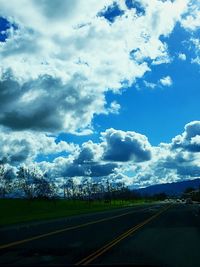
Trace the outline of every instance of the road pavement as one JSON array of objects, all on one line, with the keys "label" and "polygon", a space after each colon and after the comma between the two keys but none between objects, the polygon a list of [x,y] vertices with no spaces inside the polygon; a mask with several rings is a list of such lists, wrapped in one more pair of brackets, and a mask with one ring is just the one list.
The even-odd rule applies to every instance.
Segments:
[{"label": "road pavement", "polygon": [[64,266],[77,264],[78,265],[110,265],[127,264],[133,266],[148,266],[187,267],[200,266],[200,217],[197,204],[169,203],[156,203],[158,204],[144,205],[131,207],[115,210],[79,216],[46,222],[26,224],[10,227],[0,229],[0,265],[5,266]]}]

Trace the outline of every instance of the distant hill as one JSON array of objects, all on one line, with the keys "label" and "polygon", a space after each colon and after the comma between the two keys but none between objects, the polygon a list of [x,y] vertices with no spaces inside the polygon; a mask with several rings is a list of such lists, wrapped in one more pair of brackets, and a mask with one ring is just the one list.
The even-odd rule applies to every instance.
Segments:
[{"label": "distant hill", "polygon": [[200,178],[196,178],[198,179],[191,180],[187,180],[179,182],[168,183],[164,184],[160,184],[154,185],[144,188],[137,189],[134,191],[136,191],[142,195],[152,195],[162,193],[164,192],[165,193],[168,195],[173,196],[173,195],[178,196],[182,194],[188,187],[191,187],[195,189],[198,189],[200,185]]}]

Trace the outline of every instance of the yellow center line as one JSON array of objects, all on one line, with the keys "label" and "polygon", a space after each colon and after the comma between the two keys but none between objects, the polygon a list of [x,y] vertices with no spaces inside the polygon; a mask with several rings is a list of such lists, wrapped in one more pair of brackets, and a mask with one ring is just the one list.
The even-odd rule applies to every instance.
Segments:
[{"label": "yellow center line", "polygon": [[146,209],[141,209],[128,212],[118,215],[113,216],[106,218],[101,219],[78,225],[65,228],[60,229],[43,234],[21,240],[1,245],[0,246],[0,250],[15,246],[29,242],[36,240],[54,235],[68,231],[77,229],[85,227],[91,225],[107,221],[122,217],[132,213],[143,211],[147,210],[149,208],[144,208]]},{"label": "yellow center line", "polygon": [[99,249],[88,256],[84,258],[75,264],[76,265],[87,265],[103,254],[121,241],[132,234],[133,233],[157,217],[171,207],[171,205],[168,206],[152,216],[144,221],[135,226],[134,226],[130,229],[113,240]]}]

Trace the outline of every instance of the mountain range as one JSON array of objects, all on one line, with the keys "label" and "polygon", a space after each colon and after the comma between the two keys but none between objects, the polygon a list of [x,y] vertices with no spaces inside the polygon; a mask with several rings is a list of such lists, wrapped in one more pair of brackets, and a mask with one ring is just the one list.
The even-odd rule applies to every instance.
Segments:
[{"label": "mountain range", "polygon": [[200,178],[199,178],[192,180],[188,180],[177,182],[170,183],[160,184],[153,185],[145,188],[141,188],[134,190],[142,195],[152,195],[161,193],[165,193],[170,196],[178,196],[182,194],[186,189],[190,187],[196,189],[198,189],[200,186]]}]

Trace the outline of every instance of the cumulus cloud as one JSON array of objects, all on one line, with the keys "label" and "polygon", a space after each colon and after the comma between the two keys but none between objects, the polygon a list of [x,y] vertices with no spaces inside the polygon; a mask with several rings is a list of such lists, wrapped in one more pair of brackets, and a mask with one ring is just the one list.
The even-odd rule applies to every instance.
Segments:
[{"label": "cumulus cloud", "polygon": [[[198,171],[200,166],[199,163],[199,159],[200,159],[199,155],[195,156],[191,152],[187,152],[173,151],[171,150],[170,146],[165,147],[159,146],[154,148],[152,159],[148,162],[143,163],[138,166],[138,168],[133,171],[132,182],[132,188],[144,187],[149,186],[153,184],[158,184],[175,182],[195,178],[200,176]],[[129,167],[131,171],[131,166],[129,166]]]},{"label": "cumulus cloud", "polygon": [[175,137],[172,141],[172,148],[177,149],[177,148],[181,148],[192,152],[200,152],[200,121],[193,121],[185,125],[185,130],[182,134]]},{"label": "cumulus cloud", "polygon": [[185,29],[194,31],[198,29],[199,29],[200,25],[200,5],[199,1],[195,0],[191,0],[189,1],[188,2],[188,10],[187,12],[182,19],[181,22],[182,25]]},{"label": "cumulus cloud", "polygon": [[122,173],[124,171],[129,173],[132,172],[134,177],[133,182],[133,186],[138,187],[143,187],[148,186],[152,184],[174,182],[183,180],[188,179],[192,179],[200,176],[200,121],[194,121],[185,125],[185,130],[182,134],[177,136],[173,138],[171,143],[162,143],[158,146],[152,148],[152,156],[150,161],[144,162],[133,169],[131,165],[121,169]]},{"label": "cumulus cloud", "polygon": [[174,174],[175,181],[176,180],[181,180],[194,178],[200,176],[200,167],[199,163],[200,155],[196,154],[193,153],[186,150],[177,150],[175,151],[170,151],[171,153],[159,163],[159,166]]},{"label": "cumulus cloud", "polygon": [[[192,179],[200,176],[200,122],[198,121],[194,121],[185,125],[185,131],[181,134],[172,139],[172,143],[162,143],[157,146],[151,146],[145,136],[134,132],[115,130],[111,128],[102,133],[102,142],[97,144],[90,141],[83,144],[77,152],[70,164],[68,163],[65,174],[76,175],[81,177],[83,175],[90,177],[106,177],[115,184],[121,182],[133,188],[144,187],[154,184],[174,182],[188,179]],[[58,159],[56,159],[58,165]],[[61,170],[64,170],[62,166]]]},{"label": "cumulus cloud", "polygon": [[[90,141],[86,142],[79,146],[75,146],[62,141],[58,143],[55,142],[53,137],[41,134],[36,137],[34,133],[27,132],[22,137],[21,132],[15,132],[11,137],[8,133],[1,134],[1,152],[0,156],[1,162],[7,163],[13,166],[18,166],[25,162],[27,166],[34,166],[48,173],[49,177],[56,180],[60,179],[62,180],[71,177],[77,178],[80,182],[85,177],[91,178],[95,180],[109,179],[111,183],[123,183],[134,188],[148,186],[152,184],[172,182],[187,179],[191,179],[200,175],[200,121],[194,121],[187,124],[183,133],[173,138],[171,143],[163,143],[154,147],[150,145],[146,136],[134,132],[117,130],[110,128],[101,134],[101,142],[97,143]],[[68,152],[67,155],[63,155],[55,158],[52,162],[43,161],[32,163],[38,154],[42,153],[51,154],[56,152]]]},{"label": "cumulus cloud", "polygon": [[48,171],[52,177],[97,177],[95,178],[102,177],[107,177],[111,174],[115,172],[115,170],[118,166],[117,164],[113,163],[93,162],[86,162],[78,163],[75,161],[70,162],[68,159],[58,158],[52,163],[44,162],[39,163],[39,166],[44,170],[46,170],[48,165]]},{"label": "cumulus cloud", "polygon": [[[78,135],[88,135],[92,133],[92,120],[95,115],[102,114],[118,114],[121,106],[115,101],[108,104],[105,96],[108,91],[119,93],[124,83],[130,87],[138,78],[142,78],[147,71],[151,71],[151,66],[171,62],[172,58],[169,53],[167,44],[162,37],[169,37],[178,21],[185,29],[196,30],[199,26],[198,6],[196,1],[185,0],[167,1],[151,0],[133,1],[89,0],[85,1],[77,0],[15,0],[11,1],[0,0],[0,16],[7,20],[9,25],[2,34],[6,35],[0,41],[0,123],[2,131],[0,135],[0,161],[13,165],[34,161],[40,153],[44,155],[67,152],[68,156],[59,156],[51,162],[43,161],[34,164],[44,170],[48,170],[52,177],[110,177],[114,180],[118,181],[122,180],[129,184],[133,181],[138,185],[169,181],[187,176],[186,167],[191,176],[196,174],[198,170],[200,145],[199,122],[193,122],[186,125],[184,133],[174,138],[171,144],[161,144],[157,147],[152,147],[144,135],[130,131],[108,129],[102,134],[100,144],[89,141],[79,146],[62,141],[55,142],[57,135],[61,132],[68,132]],[[171,86],[173,82],[169,75],[161,79],[156,84],[144,81],[145,86],[153,89],[157,86]],[[191,42],[197,51],[196,57],[191,61],[199,64],[199,38],[191,38]],[[185,60],[184,54],[180,53],[178,59]],[[132,173],[131,179],[127,174],[130,169]]]},{"label": "cumulus cloud", "polygon": [[0,120],[1,124],[14,130],[26,130],[31,129],[37,131],[59,132],[64,129],[68,131],[74,131],[85,127],[89,125],[92,118],[95,113],[97,114],[101,111],[100,107],[103,108],[105,100],[103,95],[101,93],[97,98],[98,92],[94,91],[86,94],[79,91],[79,75],[75,75],[67,85],[63,84],[61,80],[57,78],[53,78],[52,76],[42,76],[35,80],[21,86],[19,82],[12,79],[8,73],[5,73],[0,82],[1,91],[0,92],[1,101],[0,110],[1,111]]},{"label": "cumulus cloud", "polygon": [[128,176],[122,173],[118,172],[119,173],[114,173],[109,176],[109,180],[113,183],[113,187],[115,184],[115,186],[120,185],[124,185],[129,186],[133,184],[134,180],[132,177],[128,177]]},{"label": "cumulus cloud", "polygon": [[[114,112],[118,114],[119,106],[115,101],[106,109],[105,91],[110,90],[119,91],[124,80],[130,85],[138,78],[142,77],[150,68],[149,62],[160,62],[169,57],[166,43],[160,40],[161,35],[168,36],[187,9],[187,0],[167,1],[142,1],[140,5],[127,6],[124,1],[115,1],[115,5],[123,12],[111,22],[104,16],[99,15],[101,11],[107,9],[113,5],[113,1],[107,0],[100,1],[90,0],[86,3],[82,1],[56,0],[50,1],[28,0],[12,1],[0,0],[1,9],[0,15],[18,26],[8,30],[8,38],[0,44],[1,59],[0,64],[0,78],[2,95],[0,102],[1,109],[0,124],[15,130],[25,130],[29,129],[37,131],[56,132],[62,131],[73,132],[80,131],[91,126],[91,122],[95,114]],[[170,15],[165,16],[166,12]]]},{"label": "cumulus cloud", "polygon": [[162,86],[167,86],[168,87],[172,85],[173,84],[172,80],[170,76],[167,76],[162,78],[161,77],[160,81],[159,81]]},{"label": "cumulus cloud", "polygon": [[76,149],[69,156],[65,157],[57,157],[52,163],[46,162],[40,162],[39,164],[43,170],[48,168],[50,173],[52,177],[101,177],[108,176],[115,171],[118,166],[116,163],[102,161],[103,148],[101,144],[95,143],[90,141],[83,143],[80,147],[76,147]]},{"label": "cumulus cloud", "polygon": [[138,133],[129,131],[125,132],[120,130],[116,130],[111,128],[102,133],[102,139],[104,142],[104,149],[105,149],[103,157],[104,160],[120,162],[124,162],[132,160],[136,162],[140,162],[149,160],[151,157],[151,147],[146,136],[139,134]]},{"label": "cumulus cloud", "polygon": [[[151,156],[151,146],[145,136],[134,132],[124,131],[115,130],[111,128],[101,133],[101,143],[95,143],[91,141],[85,142],[81,146],[76,148],[68,157],[59,157],[55,159],[52,163],[46,162],[40,162],[39,164],[43,170],[48,168],[52,177],[97,177],[107,177],[110,179],[114,179],[115,175],[119,179],[118,173],[120,172],[121,164],[127,162],[138,163],[150,160]],[[122,174],[124,180],[129,181],[128,177]]]},{"label": "cumulus cloud", "polygon": [[82,145],[79,152],[74,161],[75,163],[80,164],[92,162],[96,162],[100,160],[102,156],[103,150],[102,146],[98,144],[93,143],[92,141],[88,141],[88,142],[82,144]]},{"label": "cumulus cloud", "polygon": [[186,55],[183,53],[179,53],[178,56],[179,59],[183,61],[187,60],[186,59]]},{"label": "cumulus cloud", "polygon": [[109,109],[108,107],[107,109],[107,114],[110,113],[115,114],[119,114],[120,108],[120,104],[119,104],[115,101],[111,102]]},{"label": "cumulus cloud", "polygon": [[185,131],[181,134],[172,139],[172,143],[162,143],[157,146],[151,146],[146,136],[134,132],[117,130],[110,128],[101,134],[101,143],[96,143],[89,141],[84,143],[72,154],[66,158],[56,158],[53,163],[39,163],[47,165],[50,171],[52,176],[57,177],[92,177],[96,179],[100,177],[108,179],[114,183],[122,182],[135,188],[147,186],[152,184],[172,182],[199,177],[200,163],[200,121],[194,121],[185,125]]},{"label": "cumulus cloud", "polygon": [[35,135],[34,133],[26,132],[20,133],[22,132],[15,132],[11,133],[9,132],[1,131],[0,136],[0,145],[1,149],[0,154],[0,163],[7,163],[11,165],[17,165],[21,164],[25,162],[30,163],[40,154],[44,155],[53,154],[61,152],[66,152],[71,153],[76,150],[76,146],[72,144],[68,144],[67,142],[61,141],[56,144],[54,136],[48,136],[42,133]]}]

